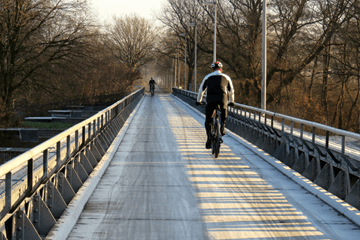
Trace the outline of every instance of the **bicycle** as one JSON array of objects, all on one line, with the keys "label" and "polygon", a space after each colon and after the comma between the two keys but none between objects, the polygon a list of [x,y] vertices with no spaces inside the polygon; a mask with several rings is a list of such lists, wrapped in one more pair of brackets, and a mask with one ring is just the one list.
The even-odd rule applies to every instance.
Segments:
[{"label": "bicycle", "polygon": [[[220,151],[221,143],[223,143],[222,135],[220,129],[220,120],[221,112],[220,105],[216,105],[218,106],[214,109],[212,116],[212,121],[210,133],[210,138],[212,153],[213,154],[215,155],[215,158],[218,158]],[[204,105],[206,103],[200,103],[200,105]]]},{"label": "bicycle", "polygon": [[154,92],[155,86],[152,84],[150,84],[150,88],[151,96],[155,95],[154,94]]},{"label": "bicycle", "polygon": [[223,143],[222,136],[220,130],[220,124],[219,120],[221,115],[220,105],[218,105],[216,109],[214,109],[212,116],[212,124],[210,134],[211,138],[210,140],[211,142],[212,154],[216,155],[215,156],[215,158],[218,158],[220,152],[220,148],[222,141]]}]

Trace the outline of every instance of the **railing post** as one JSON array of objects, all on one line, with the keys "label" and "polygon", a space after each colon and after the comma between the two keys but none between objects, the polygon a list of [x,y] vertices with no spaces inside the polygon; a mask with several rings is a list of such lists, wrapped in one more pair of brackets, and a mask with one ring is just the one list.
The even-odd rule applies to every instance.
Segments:
[{"label": "railing post", "polygon": [[312,129],[312,143],[315,144],[315,140],[316,136],[315,133],[316,135],[316,129],[314,126]]},{"label": "railing post", "polygon": [[327,150],[329,147],[329,135],[330,135],[329,131],[326,131],[326,137],[325,146]]},{"label": "railing post", "polygon": [[59,140],[56,144],[56,159],[57,165],[56,169],[59,169],[61,165],[61,145]]},{"label": "railing post", "polygon": [[66,139],[66,158],[69,159],[71,154],[71,153],[70,150],[71,152],[70,145],[70,135],[68,135]]},{"label": "railing post", "polygon": [[79,148],[79,132],[77,129],[75,132],[75,152],[78,152]]},{"label": "railing post", "polygon": [[93,132],[92,139],[96,134],[96,120],[93,120]]},{"label": "railing post", "polygon": [[259,116],[258,120],[260,124],[261,122],[261,115],[262,115],[260,111],[258,116]]},{"label": "railing post", "polygon": [[82,146],[86,145],[85,144],[86,138],[85,134],[86,136],[86,128],[84,125],[82,128]]},{"label": "railing post", "polygon": [[32,159],[28,160],[27,174],[28,186],[28,191],[31,192],[33,187],[33,176],[34,178],[33,173],[33,159],[31,158]]},{"label": "railing post", "polygon": [[263,114],[264,118],[264,125],[267,126],[267,114],[265,113]]},{"label": "railing post", "polygon": [[100,119],[102,118],[98,117],[97,120],[97,133],[101,132],[100,131]]},{"label": "railing post", "polygon": [[43,151],[43,179],[47,178],[47,177],[48,171],[47,173],[48,165],[48,149],[47,149]]},{"label": "railing post", "polygon": [[11,209],[12,199],[11,201],[12,193],[12,174],[13,173],[9,172],[6,174],[5,187],[5,203],[7,211],[7,212]]},{"label": "railing post", "polygon": [[346,141],[345,143],[346,138],[345,140],[345,135],[340,136],[342,137],[341,146],[341,153],[342,157],[345,157],[345,147],[346,143],[345,145]]},{"label": "railing post", "polygon": [[88,123],[88,139],[91,139],[91,123],[92,122]]}]

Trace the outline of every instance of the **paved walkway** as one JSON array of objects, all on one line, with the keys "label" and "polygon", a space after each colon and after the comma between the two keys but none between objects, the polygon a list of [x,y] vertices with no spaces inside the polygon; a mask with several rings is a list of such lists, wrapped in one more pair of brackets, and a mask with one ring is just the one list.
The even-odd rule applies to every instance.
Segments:
[{"label": "paved walkway", "polygon": [[210,151],[204,148],[206,136],[203,126],[204,117],[170,94],[157,94],[153,97],[146,95],[132,116],[129,124],[114,148],[111,160],[101,179],[92,193],[67,240],[90,239],[149,239],[180,240],[205,239],[359,239],[360,228],[334,210],[268,163],[265,158],[271,158],[255,147],[230,133],[224,139],[219,158],[215,160]]}]

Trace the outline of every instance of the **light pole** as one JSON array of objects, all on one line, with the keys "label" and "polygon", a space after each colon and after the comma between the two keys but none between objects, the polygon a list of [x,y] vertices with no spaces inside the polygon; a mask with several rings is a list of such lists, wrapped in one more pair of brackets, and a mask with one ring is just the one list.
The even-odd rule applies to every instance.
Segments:
[{"label": "light pole", "polygon": [[174,88],[173,87],[173,82],[175,87],[176,85],[176,63],[175,59],[176,61],[176,56],[171,56],[170,58],[172,59],[172,63],[170,64],[172,64],[173,78],[174,81],[172,81],[170,80],[171,85],[170,89]]},{"label": "light pole", "polygon": [[266,110],[266,84],[267,64],[267,60],[266,62],[267,56],[267,0],[263,0],[263,15],[262,34],[263,32],[262,39],[262,82],[261,101],[261,108],[264,110]]},{"label": "light pole", "polygon": [[178,42],[173,42],[174,45],[175,43],[177,47],[175,59],[176,59],[175,65],[175,70],[174,76],[175,82],[174,80],[174,85],[177,86],[177,80],[178,78],[178,82],[180,79],[180,75],[178,75],[178,77],[177,79],[176,73],[176,72],[180,73],[179,68],[179,66],[176,66],[178,64],[179,64],[178,54],[179,44]]},{"label": "light pole", "polygon": [[180,68],[179,53],[179,43],[177,43],[177,64],[178,78],[177,77],[178,82],[177,87],[181,86],[180,85]]},{"label": "light pole", "polygon": [[194,42],[195,40],[194,46],[195,44],[194,49],[195,53],[194,56],[195,54],[194,67],[194,91],[197,92],[197,24],[195,23],[188,23],[188,26],[191,26],[195,27],[195,33]]},{"label": "light pole", "polygon": [[211,2],[206,2],[202,4],[207,5],[214,6],[215,10],[214,8],[214,41],[213,45],[214,43],[213,50],[213,62],[217,61],[216,60],[216,33],[217,11],[217,1],[209,1]]},{"label": "light pole", "polygon": [[186,33],[180,33],[180,36],[184,36],[185,42],[185,55],[184,70],[184,80],[185,84],[184,89],[187,90],[186,75],[186,71],[187,55],[186,40],[187,36]]}]

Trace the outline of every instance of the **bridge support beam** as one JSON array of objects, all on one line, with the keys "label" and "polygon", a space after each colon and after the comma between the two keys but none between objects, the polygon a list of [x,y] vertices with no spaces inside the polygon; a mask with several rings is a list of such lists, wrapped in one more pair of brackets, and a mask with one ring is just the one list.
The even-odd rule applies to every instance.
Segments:
[{"label": "bridge support beam", "polygon": [[40,236],[46,236],[50,231],[55,224],[56,222],[55,218],[54,218],[46,204],[38,194],[34,195],[30,203],[33,206],[28,208],[33,210],[32,211],[32,222],[33,224]]},{"label": "bridge support beam", "polygon": [[353,187],[352,188],[350,192],[347,196],[345,200],[347,202],[358,209],[360,209],[360,180],[357,180]]},{"label": "bridge support beam", "polygon": [[334,180],[331,184],[328,190],[330,192],[342,199],[344,200],[346,197],[348,191],[350,191],[350,187],[349,176],[348,172],[342,171],[340,171],[337,175]]},{"label": "bridge support beam", "polygon": [[57,189],[52,181],[49,181],[46,185],[46,201],[47,205],[55,219],[61,218],[60,217],[65,210],[67,206],[67,205],[60,193],[58,189]]},{"label": "bridge support beam", "polygon": [[37,240],[42,240],[41,236],[39,235],[34,226],[28,217],[23,210],[18,210],[15,215],[15,238],[13,239],[20,240],[28,239]]},{"label": "bridge support beam", "polygon": [[334,179],[334,174],[333,165],[327,163],[322,169],[320,173],[316,179],[315,179],[314,183],[318,184],[318,185],[327,190],[328,190],[331,184],[333,183]]}]

